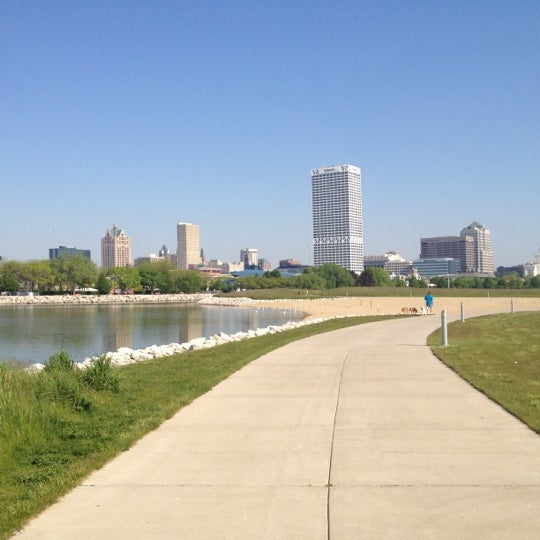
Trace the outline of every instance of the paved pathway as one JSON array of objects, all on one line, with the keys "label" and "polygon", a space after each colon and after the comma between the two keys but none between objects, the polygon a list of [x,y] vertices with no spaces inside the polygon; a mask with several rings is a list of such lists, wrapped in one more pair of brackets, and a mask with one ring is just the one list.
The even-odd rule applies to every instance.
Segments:
[{"label": "paved pathway", "polygon": [[213,389],[86,480],[81,485],[28,525],[16,540],[29,539],[115,539],[378,539],[465,538],[540,539],[540,437],[472,388],[434,358],[425,344],[426,335],[440,323],[440,317],[413,317],[345,329],[299,341],[261,357]]}]

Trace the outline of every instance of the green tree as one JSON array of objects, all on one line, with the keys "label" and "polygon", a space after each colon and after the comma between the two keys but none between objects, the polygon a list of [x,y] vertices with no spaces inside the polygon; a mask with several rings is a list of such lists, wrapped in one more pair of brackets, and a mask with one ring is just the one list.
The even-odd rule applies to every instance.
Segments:
[{"label": "green tree", "polygon": [[472,277],[456,277],[458,278],[454,279],[453,284],[455,288],[474,288],[475,282],[474,278]]},{"label": "green tree", "polygon": [[409,281],[409,287],[416,288],[426,288],[427,286],[427,282],[423,279],[419,279],[413,276]]},{"label": "green tree", "polygon": [[532,278],[530,281],[531,286],[534,288],[540,288],[540,275],[537,275],[533,277]]},{"label": "green tree", "polygon": [[483,282],[483,288],[486,289],[496,289],[498,286],[498,280],[495,278],[485,278]]},{"label": "green tree", "polygon": [[326,283],[324,279],[310,268],[307,268],[302,274],[288,278],[285,283],[287,287],[293,288],[315,290],[320,290],[326,288]]},{"label": "green tree", "polygon": [[18,261],[6,261],[1,263],[0,264],[0,278],[6,288],[4,290],[8,292],[15,292],[21,289],[21,284],[25,283],[24,268],[24,264]]},{"label": "green tree", "polygon": [[392,282],[387,272],[383,268],[373,267],[369,267],[372,272],[373,277],[375,281],[376,286],[382,287],[384,286],[388,286],[392,284]]},{"label": "green tree", "polygon": [[450,281],[449,277],[445,276],[436,276],[430,279],[430,283],[434,285],[438,288],[447,288],[452,286],[452,282]]},{"label": "green tree", "polygon": [[350,287],[354,286],[354,280],[349,271],[339,265],[332,263],[326,263],[322,265],[314,268],[315,273],[324,279],[326,286],[325,288],[330,289],[342,287]]},{"label": "green tree", "polygon": [[202,276],[199,272],[191,270],[175,270],[172,274],[172,278],[174,289],[179,292],[192,293],[200,292],[206,288],[206,283]]},{"label": "green tree", "polygon": [[97,290],[100,295],[104,295],[109,294],[112,288],[111,281],[107,277],[104,271],[100,271],[98,277],[96,281],[95,286]]},{"label": "green tree", "polygon": [[372,287],[376,286],[376,281],[375,276],[373,271],[373,267],[368,267],[363,270],[359,276],[357,280],[357,285],[361,287]]},{"label": "green tree", "polygon": [[227,280],[225,278],[217,277],[209,282],[209,286],[210,290],[218,290],[224,292],[230,292],[233,288],[231,279]]},{"label": "green tree", "polygon": [[278,279],[282,277],[281,272],[277,269],[273,269],[275,270],[265,272],[263,275],[263,277],[268,278],[278,278]]},{"label": "green tree", "polygon": [[97,278],[98,272],[96,265],[88,258],[81,255],[73,256],[62,256],[51,261],[51,265],[55,275],[58,284],[61,290],[65,290],[75,294],[76,289],[83,289],[94,284]]},{"label": "green tree", "polygon": [[13,293],[19,291],[20,287],[19,281],[14,274],[8,273],[0,273],[0,292],[6,292]]},{"label": "green tree", "polygon": [[174,269],[172,263],[169,261],[159,261],[157,262],[146,262],[138,266],[137,269],[140,277],[141,285],[146,292],[152,293],[157,290],[163,293],[169,293],[173,291],[173,285],[171,273]]},{"label": "green tree", "polygon": [[23,271],[24,278],[29,282],[31,291],[35,291],[39,294],[43,290],[51,290],[54,284],[54,274],[50,260],[46,259],[40,260],[30,261],[24,264]]},{"label": "green tree", "polygon": [[140,288],[141,286],[140,277],[138,272],[135,268],[127,267],[110,267],[107,272],[107,276],[110,280],[113,289],[123,291],[132,291]]},{"label": "green tree", "polygon": [[499,279],[499,287],[510,289],[519,289],[523,288],[525,284],[525,280],[520,276],[518,272],[514,271],[507,274],[503,277]]}]

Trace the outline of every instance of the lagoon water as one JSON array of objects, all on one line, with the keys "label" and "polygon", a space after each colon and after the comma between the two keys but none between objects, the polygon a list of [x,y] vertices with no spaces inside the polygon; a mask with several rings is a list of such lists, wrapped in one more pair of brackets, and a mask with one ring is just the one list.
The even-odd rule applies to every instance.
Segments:
[{"label": "lagoon water", "polygon": [[0,361],[15,360],[25,363],[45,363],[52,354],[64,350],[77,362],[87,357],[124,347],[139,349],[155,344],[183,343],[197,337],[209,337],[221,331],[229,334],[302,319],[302,314],[292,311],[213,306],[202,306],[195,304],[148,304],[144,305],[130,304],[113,305],[24,305],[0,307]]}]

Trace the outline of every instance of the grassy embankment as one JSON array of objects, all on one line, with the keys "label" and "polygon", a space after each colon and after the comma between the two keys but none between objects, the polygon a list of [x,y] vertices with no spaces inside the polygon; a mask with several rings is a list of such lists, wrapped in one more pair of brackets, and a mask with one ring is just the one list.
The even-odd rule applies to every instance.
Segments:
[{"label": "grassy embankment", "polygon": [[146,433],[152,430],[184,406],[257,357],[295,340],[344,327],[389,318],[381,316],[336,319],[283,332],[146,362],[100,371],[82,381],[84,372],[73,368],[66,361],[55,362],[56,367],[35,375],[5,364],[0,364],[0,496],[0,538],[5,538],[30,518],[80,482],[83,477],[129,447]]},{"label": "grassy embankment", "polygon": [[[263,289],[242,291],[227,293],[218,293],[217,296],[226,297],[247,297],[253,299],[267,300],[282,299],[292,299],[346,297],[392,297],[423,298],[426,293],[426,288],[388,287],[347,287],[336,289],[313,290],[297,289]],[[437,297],[460,298],[464,297],[477,298],[540,298],[540,289],[473,289],[453,288],[449,289],[439,288],[432,288],[432,293]]]},{"label": "grassy embankment", "polygon": [[536,432],[540,433],[540,312],[522,312],[513,314],[494,315],[470,319],[463,322],[457,321],[448,325],[448,347],[441,346],[441,329],[428,336],[428,343],[438,358],[471,384],[525,423]]}]

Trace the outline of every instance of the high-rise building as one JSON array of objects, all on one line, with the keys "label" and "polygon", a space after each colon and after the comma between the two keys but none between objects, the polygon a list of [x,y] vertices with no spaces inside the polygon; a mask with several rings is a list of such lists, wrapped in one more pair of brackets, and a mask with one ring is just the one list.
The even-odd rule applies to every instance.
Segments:
[{"label": "high-rise building", "polygon": [[318,266],[327,263],[334,263],[359,274],[364,269],[361,170],[357,167],[347,164],[315,169],[311,170],[312,192],[313,229],[314,265]]},{"label": "high-rise building", "polygon": [[488,274],[490,275],[494,273],[494,266],[493,253],[491,247],[490,230],[475,221],[468,226],[461,230],[461,237],[467,236],[472,237],[474,241],[474,252],[475,272],[482,274]]},{"label": "high-rise building", "polygon": [[247,248],[240,251],[240,259],[244,264],[244,269],[248,270],[249,269],[257,269],[259,262],[258,250],[255,248]]},{"label": "high-rise building", "polygon": [[459,272],[464,273],[472,273],[492,275],[494,271],[493,254],[491,250],[490,231],[479,223],[474,222],[462,230],[459,236],[452,236],[425,238],[421,238],[421,246],[420,259],[439,258],[454,258],[459,260]]},{"label": "high-rise building", "polygon": [[131,254],[131,241],[124,231],[114,224],[112,229],[107,231],[105,235],[101,240],[102,262],[102,268],[106,270],[112,267],[124,267],[132,265]]},{"label": "high-rise building", "polygon": [[200,229],[199,225],[188,223],[177,222],[177,269],[185,269],[185,270],[196,267],[201,263],[200,252],[201,254],[200,243]]},{"label": "high-rise building", "polygon": [[421,244],[420,259],[452,258],[459,261],[459,273],[475,272],[474,241],[473,237],[466,236],[449,236],[425,238],[421,238],[420,242]]}]

